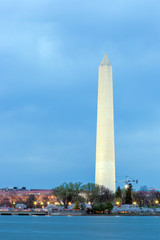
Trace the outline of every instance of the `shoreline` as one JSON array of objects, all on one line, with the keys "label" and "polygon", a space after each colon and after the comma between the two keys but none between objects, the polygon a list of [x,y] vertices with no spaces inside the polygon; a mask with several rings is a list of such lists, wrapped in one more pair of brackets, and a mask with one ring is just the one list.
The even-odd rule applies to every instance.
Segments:
[{"label": "shoreline", "polygon": [[132,213],[132,214],[127,213],[113,214],[114,213],[108,214],[93,214],[79,213],[79,214],[71,212],[69,213],[60,212],[56,212],[51,214],[49,214],[45,212],[9,212],[5,211],[7,212],[2,212],[1,211],[0,216],[46,216],[55,217],[57,216],[62,217],[60,216],[75,217],[73,216],[78,217],[82,216],[91,217],[117,217],[128,216],[133,217],[137,216],[141,217],[147,216],[145,217],[152,216],[156,216],[160,217],[160,213],[150,214],[141,214],[137,213],[137,214]]}]

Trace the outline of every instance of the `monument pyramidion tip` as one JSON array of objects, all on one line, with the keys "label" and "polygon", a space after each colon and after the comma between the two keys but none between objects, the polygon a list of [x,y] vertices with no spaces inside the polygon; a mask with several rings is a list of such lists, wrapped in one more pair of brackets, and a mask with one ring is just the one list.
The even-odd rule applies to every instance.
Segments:
[{"label": "monument pyramidion tip", "polygon": [[108,58],[106,53],[105,53],[102,60],[100,64],[100,66],[111,66],[111,64]]}]

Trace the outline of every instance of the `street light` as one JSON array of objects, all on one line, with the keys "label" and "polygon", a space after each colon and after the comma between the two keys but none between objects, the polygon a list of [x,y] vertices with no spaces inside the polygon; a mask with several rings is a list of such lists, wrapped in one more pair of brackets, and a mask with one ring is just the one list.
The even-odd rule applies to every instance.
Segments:
[{"label": "street light", "polygon": [[155,200],[155,204],[159,204],[159,201],[157,200]]}]

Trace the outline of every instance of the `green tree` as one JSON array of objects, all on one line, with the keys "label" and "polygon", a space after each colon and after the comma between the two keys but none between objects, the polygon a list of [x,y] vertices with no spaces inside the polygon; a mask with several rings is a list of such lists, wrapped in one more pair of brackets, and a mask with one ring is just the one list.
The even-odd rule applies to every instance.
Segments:
[{"label": "green tree", "polygon": [[112,191],[105,187],[101,185],[99,187],[99,194],[97,200],[99,203],[104,203],[108,201],[113,201],[114,197],[114,195]]},{"label": "green tree", "polygon": [[159,201],[160,203],[160,192],[159,191],[155,191],[154,193],[155,197],[155,199]]},{"label": "green tree", "polygon": [[98,202],[99,197],[100,193],[100,189],[99,185],[92,183],[88,183],[85,185],[83,185],[83,189],[85,192],[87,202],[88,202],[92,205],[97,202]]},{"label": "green tree", "polygon": [[81,210],[85,210],[86,206],[85,207],[85,202],[80,202],[80,208]]},{"label": "green tree", "polygon": [[140,207],[145,206],[149,206],[151,202],[152,198],[151,199],[151,194],[148,194],[148,192],[142,191],[137,191],[133,196],[133,200],[137,202],[137,203]]},{"label": "green tree", "polygon": [[107,188],[104,187],[104,186],[92,183],[89,183],[85,185],[84,184],[83,188],[85,192],[87,201],[91,204],[91,205],[100,203],[104,203],[108,201],[112,201],[114,199],[114,195],[112,191],[111,191]]},{"label": "green tree", "polygon": [[74,205],[74,209],[77,210],[81,209],[80,208],[80,205],[79,201],[76,201]]},{"label": "green tree", "polygon": [[36,200],[36,199],[35,195],[31,194],[26,201],[26,203],[25,203],[28,209],[29,208],[34,208],[34,203]]},{"label": "green tree", "polygon": [[125,204],[132,204],[132,186],[133,185],[129,184],[127,190],[126,191]]},{"label": "green tree", "polygon": [[4,197],[3,199],[2,197],[1,204],[0,205],[3,206],[9,207],[13,206],[10,201],[8,197]]},{"label": "green tree", "polygon": [[116,198],[122,198],[122,192],[120,186],[118,186],[118,187],[115,194]]},{"label": "green tree", "polygon": [[106,204],[102,203],[97,203],[99,204],[93,204],[92,210],[93,208],[93,213],[95,213],[104,212],[102,213],[106,212]]},{"label": "green tree", "polygon": [[116,205],[121,205],[122,203],[122,199],[120,198],[116,198],[115,197],[114,202]]},{"label": "green tree", "polygon": [[112,202],[108,201],[105,206],[108,211],[108,214],[110,214],[111,210],[112,212],[113,206]]},{"label": "green tree", "polygon": [[61,185],[52,190],[52,193],[56,196],[58,201],[59,201],[59,203],[64,205],[65,208],[67,208],[69,203],[71,202],[73,203],[79,200],[80,196],[79,195],[82,190],[82,183],[79,182],[74,184],[75,183],[69,182],[71,183],[64,183]]},{"label": "green tree", "polygon": [[47,196],[43,196],[41,200],[43,202],[43,206],[46,207],[47,206],[47,202],[49,202],[49,197]]}]

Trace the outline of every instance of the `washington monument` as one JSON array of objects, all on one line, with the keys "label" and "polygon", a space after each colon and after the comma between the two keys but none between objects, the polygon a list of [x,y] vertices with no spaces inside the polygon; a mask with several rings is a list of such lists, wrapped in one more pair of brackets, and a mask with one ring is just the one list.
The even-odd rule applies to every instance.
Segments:
[{"label": "washington monument", "polygon": [[96,152],[96,170],[95,183],[106,187],[115,192],[115,161],[114,138],[114,127],[113,104],[113,95],[112,72],[112,67],[110,62],[106,54],[105,54],[100,64],[99,69],[98,95],[97,118],[97,129]]}]

